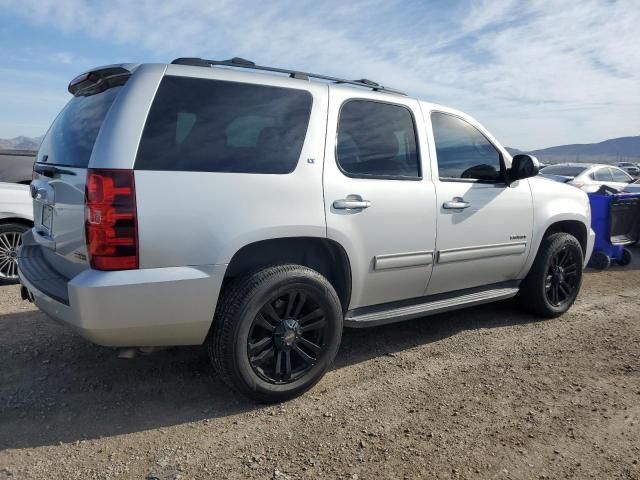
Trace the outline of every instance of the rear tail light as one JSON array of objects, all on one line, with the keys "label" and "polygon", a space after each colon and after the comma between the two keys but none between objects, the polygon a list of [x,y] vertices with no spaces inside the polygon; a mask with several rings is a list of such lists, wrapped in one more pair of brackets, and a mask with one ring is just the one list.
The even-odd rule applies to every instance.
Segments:
[{"label": "rear tail light", "polygon": [[87,177],[85,207],[85,225],[87,249],[91,267],[98,270],[116,270],[137,269],[139,265],[138,255],[137,216],[135,193],[134,174],[133,170],[89,169]]}]

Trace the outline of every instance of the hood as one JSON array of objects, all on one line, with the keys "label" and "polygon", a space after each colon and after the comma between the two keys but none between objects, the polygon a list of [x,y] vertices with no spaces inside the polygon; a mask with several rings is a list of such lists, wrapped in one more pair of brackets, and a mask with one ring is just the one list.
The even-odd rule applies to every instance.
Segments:
[{"label": "hood", "polygon": [[561,197],[570,198],[582,202],[588,203],[588,199],[586,194],[583,190],[565,182],[553,181],[540,175],[529,179],[531,187],[537,191],[544,190],[549,195],[555,197]]}]

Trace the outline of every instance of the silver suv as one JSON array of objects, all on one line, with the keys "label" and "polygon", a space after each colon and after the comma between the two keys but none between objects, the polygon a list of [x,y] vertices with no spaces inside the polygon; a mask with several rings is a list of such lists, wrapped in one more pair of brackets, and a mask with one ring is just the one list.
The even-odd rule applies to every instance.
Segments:
[{"label": "silver suv", "polygon": [[217,371],[229,385],[259,401],[285,400],[306,391],[324,375],[337,354],[343,327],[368,327],[513,297],[538,315],[552,317],[564,313],[576,299],[594,238],[586,194],[577,189],[537,177],[537,160],[524,154],[512,158],[487,130],[469,116],[449,108],[420,101],[367,80],[350,81],[314,74],[259,66],[240,58],[224,61],[181,58],[169,64],[115,65],[97,68],[74,79],[68,87],[73,97],[55,120],[38,152],[31,192],[34,199],[35,227],[25,234],[18,261],[24,297],[32,298],[46,314],[71,326],[90,341],[107,346],[207,345]]}]

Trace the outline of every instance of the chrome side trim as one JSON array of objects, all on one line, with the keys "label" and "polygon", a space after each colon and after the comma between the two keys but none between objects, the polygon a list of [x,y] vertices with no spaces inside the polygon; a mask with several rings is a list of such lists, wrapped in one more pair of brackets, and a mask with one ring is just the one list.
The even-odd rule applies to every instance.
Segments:
[{"label": "chrome side trim", "polygon": [[438,263],[448,263],[494,257],[499,256],[516,255],[523,254],[526,250],[527,242],[519,242],[515,243],[509,243],[459,248],[439,251]]},{"label": "chrome side trim", "polygon": [[419,252],[379,255],[374,257],[374,270],[384,270],[388,269],[409,267],[431,265],[433,262],[433,251],[428,251],[426,252]]},{"label": "chrome side trim", "polygon": [[515,296],[519,289],[514,287],[505,287],[486,290],[462,295],[455,297],[432,301],[422,303],[355,315],[351,316],[348,313],[345,319],[345,325],[351,327],[366,327],[396,322],[435,314],[466,307],[511,298]]}]

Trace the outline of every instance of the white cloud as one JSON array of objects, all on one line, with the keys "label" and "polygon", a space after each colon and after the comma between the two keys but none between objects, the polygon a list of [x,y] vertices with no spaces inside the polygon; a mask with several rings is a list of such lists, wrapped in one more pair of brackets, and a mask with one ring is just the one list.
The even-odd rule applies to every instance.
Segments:
[{"label": "white cloud", "polygon": [[461,2],[450,7],[417,2],[359,0],[352,2],[266,2],[181,0],[170,2],[112,0],[107,8],[101,3],[76,0],[0,0],[0,4],[36,22],[120,44],[142,47],[154,61],[194,55],[221,58],[241,55],[263,63],[313,70],[356,78],[369,77],[427,99],[454,106],[471,113],[488,126],[503,143],[523,148],[543,147],[553,144],[596,141],[612,136],[640,134],[640,10],[636,0],[601,1],[597,0],[554,0]]},{"label": "white cloud", "polygon": [[54,52],[49,56],[49,60],[53,62],[61,63],[65,65],[69,65],[74,63],[76,61],[72,53],[67,52]]}]

